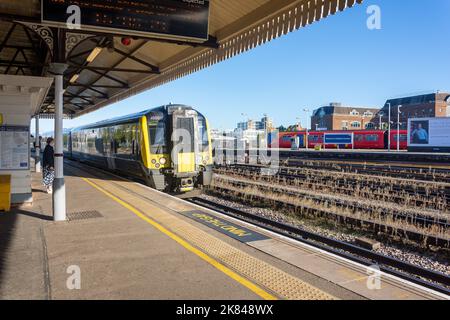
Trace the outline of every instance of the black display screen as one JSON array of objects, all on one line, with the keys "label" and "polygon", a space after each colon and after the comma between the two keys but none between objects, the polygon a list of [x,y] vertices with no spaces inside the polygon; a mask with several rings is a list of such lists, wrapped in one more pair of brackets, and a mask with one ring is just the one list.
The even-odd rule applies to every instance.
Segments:
[{"label": "black display screen", "polygon": [[68,22],[74,22],[73,18],[76,13],[71,6],[78,6],[79,10],[80,24],[82,29],[133,35],[145,35],[150,36],[154,35],[171,38],[187,38],[203,40],[208,39],[209,0],[42,0],[42,23],[64,27]]}]

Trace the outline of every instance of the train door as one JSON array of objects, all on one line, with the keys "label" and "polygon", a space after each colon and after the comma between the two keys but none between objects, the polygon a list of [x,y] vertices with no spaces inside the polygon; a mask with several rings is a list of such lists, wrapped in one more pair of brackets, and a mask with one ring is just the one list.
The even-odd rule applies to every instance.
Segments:
[{"label": "train door", "polygon": [[199,154],[198,145],[199,147],[198,138],[198,124],[197,113],[192,110],[175,110],[172,114],[172,138],[171,140],[173,144],[172,153],[172,161],[174,165],[174,172],[176,176],[181,176],[198,171],[197,160],[197,155]]}]

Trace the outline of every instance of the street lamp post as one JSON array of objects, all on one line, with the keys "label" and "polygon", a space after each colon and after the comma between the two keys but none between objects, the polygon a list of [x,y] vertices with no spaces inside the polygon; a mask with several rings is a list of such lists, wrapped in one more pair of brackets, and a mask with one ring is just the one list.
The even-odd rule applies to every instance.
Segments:
[{"label": "street lamp post", "polygon": [[379,130],[382,130],[383,126],[381,125],[383,125],[382,121],[382,117],[385,115],[381,112],[380,111],[379,118]]},{"label": "street lamp post", "polygon": [[[306,133],[306,140],[305,142],[306,150],[310,149],[309,148],[309,135],[308,124],[306,121],[306,127],[305,125]],[[310,111],[309,109],[305,108],[303,110],[306,114],[308,117],[308,114]],[[307,120],[309,118],[307,117],[306,117]]]},{"label": "street lamp post", "polygon": [[391,103],[387,103],[388,105],[388,149],[390,152],[391,148]]},{"label": "street lamp post", "polygon": [[400,108],[403,106],[399,105],[397,111],[397,150],[399,153],[400,149],[400,115],[401,113]]}]

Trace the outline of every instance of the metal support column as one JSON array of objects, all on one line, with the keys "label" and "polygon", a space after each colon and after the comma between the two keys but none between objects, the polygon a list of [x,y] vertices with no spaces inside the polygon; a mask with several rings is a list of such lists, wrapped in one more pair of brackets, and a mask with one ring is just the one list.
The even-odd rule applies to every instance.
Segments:
[{"label": "metal support column", "polygon": [[35,172],[39,173],[40,172],[41,172],[40,153],[40,149],[39,130],[39,115],[35,115]]},{"label": "metal support column", "polygon": [[54,155],[55,159],[55,178],[53,184],[53,215],[54,221],[66,221],[66,199],[63,166],[63,96],[64,92],[63,83],[63,73],[67,68],[67,64],[57,63],[52,63],[51,70],[55,78],[55,122],[54,126],[55,144],[55,151]]}]

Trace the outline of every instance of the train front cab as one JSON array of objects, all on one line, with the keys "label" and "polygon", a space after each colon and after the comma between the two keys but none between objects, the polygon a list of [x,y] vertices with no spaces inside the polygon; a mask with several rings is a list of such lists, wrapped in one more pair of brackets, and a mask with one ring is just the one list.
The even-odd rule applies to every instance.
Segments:
[{"label": "train front cab", "polygon": [[191,191],[197,185],[210,185],[212,178],[212,167],[213,163],[211,143],[208,124],[205,118],[197,112],[189,108],[173,107],[168,109],[168,113],[158,112],[152,112],[140,119],[141,134],[140,139],[142,161],[147,177],[147,182],[150,186],[159,190],[164,190],[184,192]]}]

